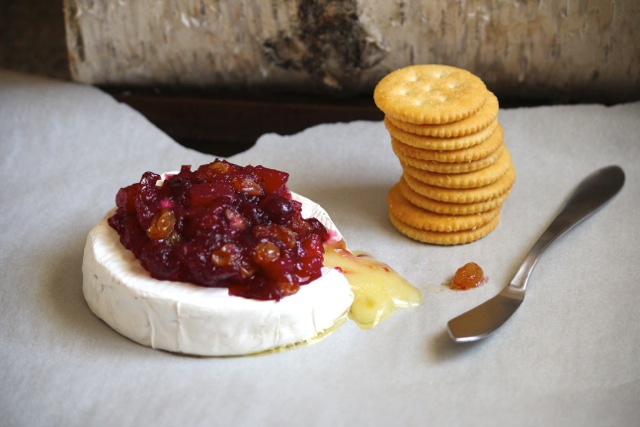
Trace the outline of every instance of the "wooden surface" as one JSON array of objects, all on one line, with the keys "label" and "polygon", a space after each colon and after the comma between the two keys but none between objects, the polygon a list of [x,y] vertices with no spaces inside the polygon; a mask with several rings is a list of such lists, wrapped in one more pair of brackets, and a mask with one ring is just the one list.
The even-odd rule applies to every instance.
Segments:
[{"label": "wooden surface", "polygon": [[64,80],[71,79],[68,60],[65,33],[65,25],[62,7],[62,1],[42,0],[0,0],[0,68],[7,69]]},{"label": "wooden surface", "polygon": [[[290,90],[259,91],[257,85],[237,91],[225,90],[224,94],[204,88],[152,84],[136,88],[129,85],[100,85],[101,89],[138,110],[152,122],[181,144],[215,155],[228,155],[250,147],[260,135],[270,132],[290,134],[319,123],[358,120],[376,120],[382,117],[374,107],[369,93],[353,96],[342,96],[330,90],[314,94],[292,94]],[[0,67],[63,80],[71,80],[65,35],[65,24],[62,1],[38,0],[0,0]],[[600,31],[605,32],[625,14],[625,23],[637,21],[640,3],[624,1],[603,2],[593,0],[587,1],[535,2],[509,2],[511,8],[518,7],[535,15],[536,10],[529,10],[534,3],[541,10],[552,6],[567,10],[564,16],[598,14],[588,22],[577,20],[574,24],[584,26],[564,33],[565,38],[574,33],[573,43],[584,50],[579,57],[597,56],[604,63],[625,53],[639,61],[637,29],[621,26],[590,46],[584,40],[596,38],[596,22],[601,22]],[[351,48],[329,43],[346,28],[358,36],[358,28],[341,19],[350,16],[345,8],[331,9],[335,2],[314,1],[307,3],[319,10],[326,10],[326,16],[336,15],[342,27],[323,26],[311,22],[317,37],[305,39],[298,33],[299,38],[319,54],[309,59],[295,61],[282,43],[273,45],[280,59],[275,61],[286,69],[286,64],[299,73],[305,72],[315,79],[316,89],[325,87],[319,74],[308,73],[314,69],[322,71],[336,69],[338,51],[345,52],[344,61],[352,61],[357,52],[351,39]],[[523,105],[576,102],[611,103],[640,100],[640,89],[636,83],[621,80],[615,84],[623,89],[616,91],[604,90],[604,77],[595,80],[600,84],[589,85],[580,92],[570,85],[550,94],[546,83],[534,87],[520,86],[514,90],[506,88],[499,93],[502,108]],[[469,42],[474,29],[485,31],[489,26],[478,27],[484,20],[465,18],[466,26],[453,34],[434,34],[432,39],[438,41],[453,39]],[[442,30],[460,15],[462,2],[455,1],[438,19],[433,15],[425,21],[433,31]],[[413,15],[423,2],[388,2],[387,7],[398,7],[399,14],[387,23],[395,27],[409,15]],[[550,30],[534,36],[528,48],[534,50],[543,38],[561,40]],[[586,65],[567,51],[554,51],[566,61],[573,60],[577,69]],[[113,7],[125,7],[128,2],[94,2],[96,8],[108,3]],[[375,58],[375,49],[371,45],[361,56]],[[531,33],[536,20],[518,23],[520,29],[525,23]],[[602,47],[607,40],[616,42],[609,46],[604,57]],[[479,2],[471,1],[464,4],[465,8],[478,7]],[[487,8],[503,4],[498,1],[484,2]],[[353,4],[367,6],[368,2],[340,2],[344,5]],[[362,14],[361,20],[372,19],[370,11]],[[615,14],[601,12],[598,8],[611,12],[610,4],[616,8]],[[287,1],[288,7],[298,7],[299,2]],[[424,42],[422,49],[434,49],[430,43]],[[292,12],[278,9],[264,12],[275,13]],[[407,32],[407,43],[417,36]],[[536,62],[528,62],[527,68],[537,68]],[[440,54],[446,53],[441,42],[438,46]],[[434,26],[433,20],[441,22],[443,26]],[[630,73],[636,76],[640,74],[637,68]],[[213,2],[204,0],[200,3],[206,6]],[[320,51],[322,41],[328,50]],[[221,5],[239,4],[221,1]],[[353,74],[358,69],[346,67]],[[498,93],[499,86],[489,86]],[[556,77],[552,75],[545,78],[552,80]],[[256,0],[255,4],[267,4]]]},{"label": "wooden surface", "polygon": [[216,89],[250,90],[275,89],[304,93],[360,95],[370,93],[376,82],[391,70],[414,63],[441,63],[459,66],[478,74],[497,95],[563,99],[578,98],[590,101],[619,102],[640,95],[640,3],[636,0],[547,0],[529,1],[497,0],[344,0],[242,0],[234,1],[200,0],[97,2],[93,0],[65,0],[65,12],[71,70],[74,79],[87,83],[117,85],[197,86]]},{"label": "wooden surface", "polygon": [[102,88],[119,101],[126,103],[144,114],[148,119],[182,145],[213,155],[228,156],[250,148],[261,135],[268,133],[288,135],[301,131],[311,126],[323,123],[347,122],[357,120],[382,120],[382,114],[375,106],[371,98],[323,99],[307,96],[258,96],[224,95],[206,96],[198,92],[189,94],[171,91],[162,94],[140,90],[123,90],[119,88]]}]

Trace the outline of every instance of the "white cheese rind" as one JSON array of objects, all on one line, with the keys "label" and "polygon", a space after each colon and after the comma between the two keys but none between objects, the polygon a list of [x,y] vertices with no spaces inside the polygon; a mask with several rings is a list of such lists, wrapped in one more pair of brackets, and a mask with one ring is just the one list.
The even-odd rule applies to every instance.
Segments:
[{"label": "white cheese rind", "polygon": [[[120,244],[118,234],[106,222],[111,213],[106,216],[90,231],[85,248],[83,264],[83,292],[90,309],[117,332],[143,345],[173,352],[205,356],[231,356],[257,353],[313,339],[346,315],[353,301],[353,294],[346,277],[334,269],[323,268],[321,278],[300,288],[296,294],[277,301],[262,301],[230,296],[226,288],[208,288],[180,282],[154,280],[131,253]],[[303,197],[294,195],[303,205],[303,217],[314,216],[333,232],[333,240],[342,237],[326,212],[318,205]]]}]

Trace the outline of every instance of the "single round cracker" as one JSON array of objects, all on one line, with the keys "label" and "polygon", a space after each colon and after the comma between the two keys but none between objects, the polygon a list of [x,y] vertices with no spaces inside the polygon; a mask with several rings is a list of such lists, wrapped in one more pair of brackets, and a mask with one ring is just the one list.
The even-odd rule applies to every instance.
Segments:
[{"label": "single round cracker", "polygon": [[497,120],[492,121],[488,126],[476,133],[468,135],[452,138],[442,138],[412,134],[401,129],[392,124],[388,117],[384,117],[384,124],[392,138],[396,139],[405,144],[416,148],[430,150],[457,150],[471,147],[486,141],[492,137],[501,126]]},{"label": "single round cracker", "polygon": [[488,211],[493,209],[500,208],[509,195],[508,191],[497,197],[484,201],[472,203],[454,203],[438,201],[421,195],[409,187],[403,177],[399,183],[400,190],[405,198],[411,203],[421,208],[437,213],[451,215],[468,215]]},{"label": "single round cracker", "polygon": [[396,184],[389,189],[387,201],[390,214],[404,223],[418,229],[425,230],[443,232],[452,232],[464,230],[473,230],[485,224],[499,214],[499,209],[468,215],[445,215],[432,212],[423,209],[412,204],[403,196],[398,184]]},{"label": "single round cracker", "polygon": [[456,150],[435,150],[419,148],[406,144],[392,137],[392,147],[395,153],[421,160],[428,160],[446,163],[458,163],[479,160],[487,157],[496,151],[504,143],[504,135],[502,126],[498,124],[493,133],[487,140],[473,146]]},{"label": "single round cracker", "polygon": [[476,160],[461,162],[455,162],[451,163],[428,160],[417,159],[409,156],[405,156],[394,148],[394,152],[399,159],[401,163],[407,164],[418,169],[439,173],[466,173],[475,171],[486,167],[494,163],[502,154],[505,148],[504,144],[500,144],[497,150],[486,157]]},{"label": "single round cracker", "polygon": [[479,110],[484,103],[489,92],[484,83],[480,78],[466,70],[450,66],[434,64],[414,65],[395,70],[384,77],[379,81],[374,90],[374,101],[379,109],[387,115],[406,122],[421,124],[438,124],[454,122],[470,116]]},{"label": "single round cracker", "polygon": [[447,188],[458,188],[463,189],[481,187],[491,184],[499,180],[505,174],[512,164],[511,156],[508,150],[504,148],[503,153],[497,161],[485,168],[471,172],[459,174],[438,173],[421,170],[406,164],[402,165],[405,173],[410,176],[426,184]]},{"label": "single round cracker", "polygon": [[423,183],[416,179],[405,173],[402,175],[411,189],[420,194],[431,199],[445,202],[456,203],[473,203],[487,201],[500,196],[511,189],[515,181],[515,169],[512,164],[507,171],[498,181],[486,186],[466,189],[454,189],[439,187]]},{"label": "single round cracker", "polygon": [[498,225],[500,217],[498,215],[482,226],[472,230],[468,230],[452,232],[441,232],[418,229],[409,225],[394,217],[390,212],[388,215],[391,223],[400,233],[414,240],[426,243],[441,245],[454,245],[470,243],[479,239],[489,234]]},{"label": "single round cracker", "polygon": [[485,128],[490,124],[497,120],[499,109],[499,102],[497,98],[493,93],[489,92],[488,96],[484,104],[477,112],[466,118],[455,122],[436,125],[410,123],[388,116],[388,120],[396,127],[406,132],[419,135],[443,138],[450,138],[464,136],[476,133]]}]

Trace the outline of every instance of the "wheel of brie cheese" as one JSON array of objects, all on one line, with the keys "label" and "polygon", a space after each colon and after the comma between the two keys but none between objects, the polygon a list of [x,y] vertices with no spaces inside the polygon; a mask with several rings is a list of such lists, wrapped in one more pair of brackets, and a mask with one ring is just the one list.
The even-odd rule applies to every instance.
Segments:
[{"label": "wheel of brie cheese", "polygon": [[[207,287],[185,282],[154,279],[133,253],[122,245],[119,234],[108,222],[115,210],[105,216],[89,233],[86,244],[83,263],[83,294],[91,310],[113,329],[128,338],[143,345],[172,352],[203,356],[233,356],[259,353],[311,341],[332,328],[347,315],[354,298],[349,282],[338,269],[322,267],[320,277],[301,286],[298,291],[277,300],[255,299],[232,295],[226,287]],[[302,218],[317,218],[329,231],[331,240],[341,240],[341,235],[327,213],[318,204],[291,192],[291,198],[302,204]]]}]

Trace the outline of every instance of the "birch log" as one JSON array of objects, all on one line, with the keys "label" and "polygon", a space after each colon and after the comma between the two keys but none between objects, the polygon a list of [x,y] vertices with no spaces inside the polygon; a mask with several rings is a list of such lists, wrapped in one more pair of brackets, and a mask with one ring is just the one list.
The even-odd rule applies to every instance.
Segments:
[{"label": "birch log", "polygon": [[65,0],[64,6],[70,66],[74,80],[91,84],[187,86],[249,90],[286,90],[291,92],[357,94],[368,93],[382,76],[394,69],[414,63],[445,63],[465,68],[479,75],[493,91],[516,96],[619,100],[640,96],[640,3],[636,0],[539,0],[535,1],[497,0],[197,0],[133,0],[127,1]]}]

